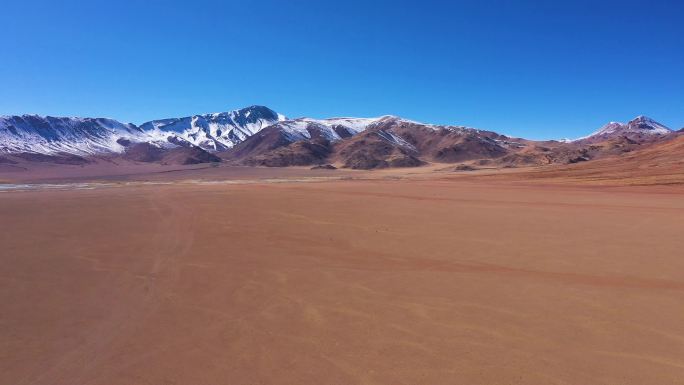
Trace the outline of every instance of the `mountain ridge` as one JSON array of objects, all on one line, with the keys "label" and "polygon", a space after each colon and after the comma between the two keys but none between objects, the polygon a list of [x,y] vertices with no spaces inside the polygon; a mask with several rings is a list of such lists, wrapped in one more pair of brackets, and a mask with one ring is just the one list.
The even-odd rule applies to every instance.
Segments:
[{"label": "mountain ridge", "polygon": [[[339,117],[320,119],[305,117],[291,119],[265,106],[254,105],[233,111],[154,120],[137,125],[106,118],[70,118],[32,115],[0,116],[0,153],[9,154],[26,153],[57,157],[67,155],[86,157],[101,155],[151,162],[171,159],[180,163],[224,160],[239,164],[267,166],[317,165],[334,162],[343,167],[356,168],[411,167],[430,162],[447,163],[474,162],[481,166],[513,166],[579,162],[631,151],[680,134],[646,116],[639,116],[626,123],[610,122],[588,136],[569,141],[537,141],[511,137],[494,132],[462,126],[426,124],[391,115],[369,118]],[[163,152],[174,152],[175,156],[164,157]],[[49,158],[24,156],[44,160]]]}]

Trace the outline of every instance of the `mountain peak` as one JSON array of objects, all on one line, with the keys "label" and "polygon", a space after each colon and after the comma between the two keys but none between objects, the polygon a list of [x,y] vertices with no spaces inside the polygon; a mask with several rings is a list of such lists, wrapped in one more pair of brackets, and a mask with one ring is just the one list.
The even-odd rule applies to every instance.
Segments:
[{"label": "mountain peak", "polygon": [[627,123],[615,122],[609,122],[598,130],[590,135],[577,140],[604,140],[619,136],[638,137],[645,137],[666,135],[674,131],[669,128],[649,117],[643,115],[639,115]]},{"label": "mountain peak", "polygon": [[671,129],[660,123],[651,118],[647,117],[643,115],[641,115],[627,123],[626,127],[630,131],[646,133],[666,134],[672,131]]},{"label": "mountain peak", "polygon": [[647,116],[643,115],[640,115],[636,117],[628,122],[629,123],[637,122],[648,123],[657,123],[655,120]]},{"label": "mountain peak", "polygon": [[286,117],[265,106],[259,105],[254,105],[243,108],[229,112],[228,114],[236,123],[241,124],[254,123],[260,120],[271,121],[281,121],[286,119]]}]

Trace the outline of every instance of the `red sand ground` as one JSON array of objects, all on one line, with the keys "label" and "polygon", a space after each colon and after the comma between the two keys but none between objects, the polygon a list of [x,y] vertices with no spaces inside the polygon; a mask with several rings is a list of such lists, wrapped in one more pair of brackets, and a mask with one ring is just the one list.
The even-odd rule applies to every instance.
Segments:
[{"label": "red sand ground", "polygon": [[381,180],[345,180],[309,183],[191,184],[116,187],[87,190],[0,193],[0,384],[104,384],[535,384],[683,384],[684,372],[684,189],[671,187],[577,187],[443,178],[443,174],[404,180]]}]

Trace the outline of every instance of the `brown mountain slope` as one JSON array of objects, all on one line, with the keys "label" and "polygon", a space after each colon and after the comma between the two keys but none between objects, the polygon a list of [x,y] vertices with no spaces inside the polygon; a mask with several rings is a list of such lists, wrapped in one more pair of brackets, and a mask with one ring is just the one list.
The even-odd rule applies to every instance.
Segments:
[{"label": "brown mountain slope", "polygon": [[492,132],[459,127],[445,127],[421,124],[396,118],[385,118],[370,126],[365,130],[353,136],[331,141],[325,139],[318,126],[312,124],[307,128],[310,138],[301,138],[295,142],[280,126],[272,126],[249,138],[222,156],[247,165],[276,166],[274,167],[313,165],[325,163],[335,163],[345,168],[366,169],[419,166],[427,162],[446,163],[470,163],[476,166],[512,167],[539,166],[553,164],[572,164],[621,155],[644,149],[654,145],[668,142],[681,134],[675,133],[668,135],[652,137],[647,140],[637,140],[625,135],[614,135],[604,140],[564,142],[552,141],[534,141],[509,137]]},{"label": "brown mountain slope", "polygon": [[376,128],[396,135],[412,145],[418,153],[428,160],[432,161],[449,163],[484,158],[497,158],[503,156],[513,149],[519,148],[520,144],[511,142],[510,138],[493,132],[470,129],[463,127],[446,127],[426,125],[399,119],[394,119],[381,122]]},{"label": "brown mountain slope", "polygon": [[254,135],[249,137],[244,141],[238,144],[232,149],[221,154],[224,159],[237,160],[242,160],[246,161],[253,157],[268,153],[281,147],[285,147],[292,143],[278,126],[273,125],[265,128]]},{"label": "brown mountain slope", "polygon": [[9,164],[12,157],[20,159],[22,161],[44,163],[51,163],[63,165],[82,165],[90,162],[87,158],[77,155],[66,153],[59,153],[50,155],[37,153],[22,153],[10,154],[7,158]]},{"label": "brown mountain slope", "polygon": [[332,158],[336,161],[342,164],[344,168],[361,169],[371,169],[395,167],[414,167],[424,164],[417,157],[419,153],[415,148],[408,143],[402,143],[398,142],[391,135],[379,128],[374,129],[363,132],[347,140],[336,143],[334,147],[334,154]]},{"label": "brown mountain slope", "polygon": [[317,140],[301,141],[293,143],[261,153],[251,155],[244,159],[243,163],[247,165],[256,166],[278,167],[319,165],[325,163],[331,151],[330,144],[327,140],[319,139]]},{"label": "brown mountain slope", "polygon": [[128,146],[125,151],[120,157],[127,160],[147,163],[156,162],[164,164],[185,165],[204,163],[220,162],[222,159],[196,146],[189,147],[161,148],[148,143],[136,143]]},{"label": "brown mountain slope", "polygon": [[292,139],[280,125],[274,125],[251,137],[221,156],[248,165],[283,166],[320,164],[326,162],[335,162],[347,168],[364,169],[395,167],[414,167],[432,161],[452,163],[485,158],[490,159],[503,156],[524,146],[518,143],[510,142],[507,137],[490,132],[458,127],[447,127],[427,125],[408,121],[394,117],[385,117],[370,125],[364,131],[352,136],[335,126],[335,132],[341,137],[332,143],[327,139],[325,131],[317,124],[309,124],[306,128],[310,138],[302,138]]},{"label": "brown mountain slope", "polygon": [[684,184],[684,136],[679,136],[670,140],[649,145],[641,149],[588,162],[583,162],[570,165],[562,165],[540,168],[511,175],[499,175],[489,176],[486,178],[520,178],[532,180],[541,180],[553,182],[566,182],[592,184],[625,185],[683,184]]}]

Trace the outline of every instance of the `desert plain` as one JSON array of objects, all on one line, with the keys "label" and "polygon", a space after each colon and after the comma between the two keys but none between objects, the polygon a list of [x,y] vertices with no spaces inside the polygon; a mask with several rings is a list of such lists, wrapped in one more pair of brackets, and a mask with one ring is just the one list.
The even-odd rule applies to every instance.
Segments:
[{"label": "desert plain", "polygon": [[[684,384],[684,188],[679,171],[667,174],[666,184],[644,177],[614,173],[612,178],[591,178],[591,171],[552,171],[542,179],[538,171],[508,170],[456,173],[430,169],[361,172],[326,170],[209,167],[201,170],[158,171],[96,177],[78,170],[50,180],[53,171],[0,175],[6,186],[0,196],[0,384],[22,385],[237,384],[531,384]],[[48,189],[34,183],[51,183]]]}]

